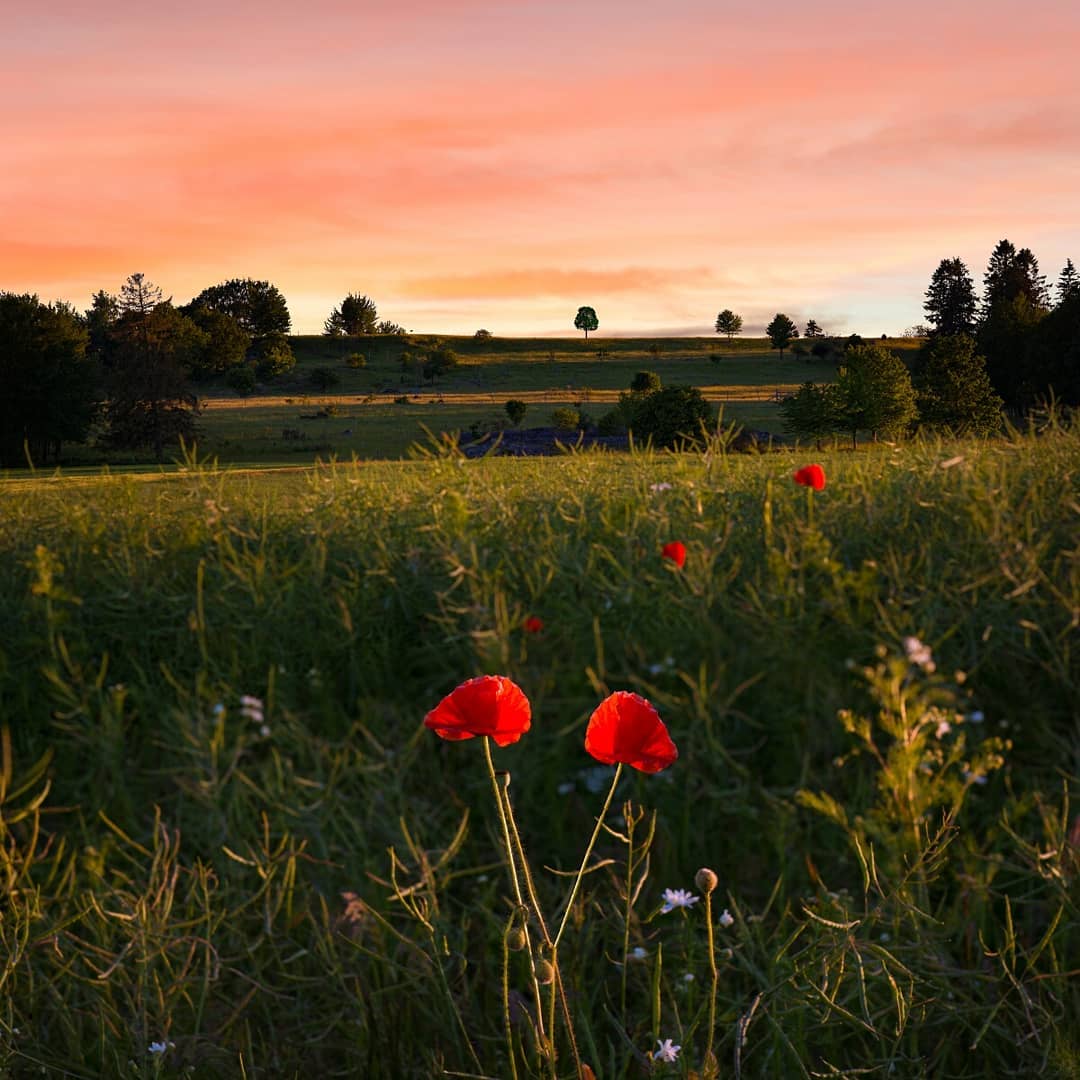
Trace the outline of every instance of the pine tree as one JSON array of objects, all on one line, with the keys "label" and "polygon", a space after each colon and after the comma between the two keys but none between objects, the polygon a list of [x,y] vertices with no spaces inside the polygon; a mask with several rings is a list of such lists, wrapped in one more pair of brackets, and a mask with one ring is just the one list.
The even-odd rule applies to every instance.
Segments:
[{"label": "pine tree", "polygon": [[924,305],[928,320],[937,334],[950,335],[971,333],[974,325],[977,305],[973,281],[967,267],[960,258],[942,260],[933,274]]},{"label": "pine tree", "polygon": [[1080,293],[1080,278],[1070,257],[1062,270],[1057,283],[1058,297],[1058,306],[1064,303],[1069,297]]},{"label": "pine tree", "polygon": [[946,428],[958,434],[988,435],[1000,429],[1003,401],[993,390],[986,368],[986,358],[976,353],[973,339],[965,334],[951,336],[935,335],[924,348],[917,386],[920,421],[930,426]]}]

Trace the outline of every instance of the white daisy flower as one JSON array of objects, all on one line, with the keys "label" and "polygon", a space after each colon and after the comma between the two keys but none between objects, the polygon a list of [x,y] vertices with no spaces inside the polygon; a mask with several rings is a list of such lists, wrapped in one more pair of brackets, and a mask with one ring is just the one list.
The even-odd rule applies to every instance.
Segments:
[{"label": "white daisy flower", "polygon": [[665,889],[662,894],[663,906],[660,913],[668,913],[676,908],[691,908],[700,898],[684,889]]}]

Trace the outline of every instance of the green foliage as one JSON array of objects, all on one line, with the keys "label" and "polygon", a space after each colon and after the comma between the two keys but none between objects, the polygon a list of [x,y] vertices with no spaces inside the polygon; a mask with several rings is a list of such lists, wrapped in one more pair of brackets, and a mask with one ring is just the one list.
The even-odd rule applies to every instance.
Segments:
[{"label": "green foliage", "polygon": [[824,330],[817,324],[815,320],[811,319],[806,324],[804,336],[811,339],[818,338],[824,338],[826,335]]},{"label": "green foliage", "polygon": [[1070,257],[1062,270],[1057,283],[1058,301],[1059,306],[1080,293],[1080,277]]},{"label": "green foliage", "polygon": [[407,332],[404,327],[390,320],[381,320],[377,325],[375,329],[375,334],[383,336],[404,336]]},{"label": "green foliage", "polygon": [[798,328],[789,317],[782,313],[777,313],[766,328],[766,333],[772,346],[779,351],[782,359],[784,350],[790,342],[799,336]]},{"label": "green foliage", "polygon": [[743,324],[742,317],[738,315],[729,309],[723,309],[718,315],[715,324],[715,332],[726,334],[730,343],[734,335],[741,332]]},{"label": "green foliage", "polygon": [[652,371],[639,371],[635,375],[630,384],[630,390],[636,393],[647,394],[661,389],[662,383],[660,376],[656,373]]},{"label": "green foliage", "polygon": [[561,431],[577,431],[581,425],[581,417],[579,411],[573,408],[564,406],[553,410],[551,417],[551,424]]},{"label": "green foliage", "polygon": [[339,385],[342,378],[335,369],[323,365],[312,369],[308,374],[308,380],[318,391],[325,392]]},{"label": "green foliage", "polygon": [[854,447],[858,431],[889,437],[902,437],[917,416],[916,397],[910,374],[904,363],[886,347],[875,344],[859,344],[847,348],[836,385],[840,429],[850,433]]},{"label": "green foliage", "polygon": [[590,331],[595,331],[599,326],[597,314],[592,307],[583,306],[578,309],[574,322],[575,328],[584,331],[586,341]]},{"label": "green foliage", "polygon": [[257,338],[275,334],[287,334],[291,326],[291,319],[285,299],[278,289],[269,282],[247,278],[230,280],[205,289],[191,301],[191,308],[206,307],[231,316],[250,336]]},{"label": "green foliage", "polygon": [[178,310],[193,322],[207,337],[206,346],[194,357],[188,372],[196,381],[222,376],[244,365],[251,342],[251,336],[232,316],[205,306],[190,306]]},{"label": "green foliage", "polygon": [[364,369],[367,365],[367,357],[362,353],[357,351],[347,355],[345,359],[346,366],[355,370]]},{"label": "green foliage", "polygon": [[670,386],[643,396],[634,404],[631,426],[635,438],[641,441],[650,440],[658,448],[699,445],[704,439],[703,429],[711,428],[715,419],[713,411],[697,387]]},{"label": "green foliage", "polygon": [[62,441],[84,442],[100,409],[101,395],[99,367],[87,355],[88,333],[76,314],[60,304],[44,305],[35,296],[0,292],[0,466],[25,466],[27,449],[34,464],[45,464],[59,452]]},{"label": "green foliage", "polygon": [[475,332],[474,336],[474,340],[478,342],[489,342],[492,340],[493,336],[491,332],[482,328]]},{"label": "green foliage", "polygon": [[1068,293],[1055,309],[1037,323],[1027,338],[1023,365],[1024,375],[1023,395],[1025,400],[1032,402],[1044,401],[1052,398],[1069,405],[1080,405],[1080,288]]},{"label": "green foliage", "polygon": [[446,344],[440,344],[428,351],[424,357],[422,371],[424,378],[433,381],[440,376],[457,367],[460,361],[457,353]]},{"label": "green foliage", "polygon": [[944,428],[960,434],[989,435],[1000,430],[1002,423],[1002,400],[994,391],[987,374],[985,358],[976,354],[974,340],[968,335],[949,336],[935,335],[928,342],[920,356],[917,385],[919,418],[921,423]]},{"label": "green foliage", "polygon": [[510,399],[505,402],[504,408],[507,416],[511,424],[516,427],[522,423],[525,417],[528,407],[526,403],[519,399]]},{"label": "green foliage", "polygon": [[269,380],[288,373],[295,366],[296,360],[288,338],[280,334],[271,334],[254,340],[248,352],[248,360],[254,364],[259,378]]},{"label": "green foliage", "polygon": [[257,378],[255,370],[251,365],[244,364],[230,369],[225,376],[225,382],[227,386],[241,396],[250,395],[255,389],[257,382]]},{"label": "green foliage", "polygon": [[813,440],[819,449],[824,438],[840,430],[842,425],[841,402],[835,384],[816,384],[808,380],[798,391],[781,402],[780,410],[784,418],[785,429],[799,439]]}]

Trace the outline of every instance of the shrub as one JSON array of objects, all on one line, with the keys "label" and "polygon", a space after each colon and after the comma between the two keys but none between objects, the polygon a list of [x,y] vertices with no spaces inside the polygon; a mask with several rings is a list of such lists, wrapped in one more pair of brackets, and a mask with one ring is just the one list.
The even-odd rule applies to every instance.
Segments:
[{"label": "shrub", "polygon": [[602,436],[622,435],[626,433],[628,429],[622,410],[618,406],[600,417],[597,426],[597,433]]},{"label": "shrub", "polygon": [[475,332],[474,339],[479,342],[487,342],[491,340],[493,336],[491,332],[486,329],[481,328]]},{"label": "shrub", "polygon": [[642,397],[634,404],[631,428],[639,439],[651,439],[656,447],[673,447],[687,443],[699,443],[702,438],[702,426],[710,426],[714,419],[712,411],[697,387],[674,386],[665,388]]},{"label": "shrub", "polygon": [[308,377],[308,381],[320,391],[325,391],[340,384],[340,377],[334,369],[327,367],[316,367],[309,372]]},{"label": "shrub", "polygon": [[660,376],[656,373],[651,371],[640,371],[635,374],[630,384],[631,391],[642,393],[651,393],[660,390],[662,385]]},{"label": "shrub", "polygon": [[366,367],[367,363],[367,358],[362,352],[353,352],[347,356],[345,362],[348,367],[354,369],[361,369]]},{"label": "shrub", "polygon": [[225,376],[225,382],[227,386],[241,396],[247,396],[254,391],[257,379],[255,370],[247,364],[231,368]]},{"label": "shrub", "polygon": [[504,408],[510,423],[516,427],[520,425],[526,414],[527,410],[527,406],[525,402],[518,399],[510,399],[505,404]]},{"label": "shrub", "polygon": [[295,366],[295,357],[288,340],[284,334],[275,333],[267,335],[256,340],[248,351],[248,359],[254,363],[259,378],[269,379],[285,374]]},{"label": "shrub", "polygon": [[576,409],[569,407],[561,407],[554,410],[551,415],[551,423],[558,429],[564,431],[574,431],[578,429],[580,425],[580,414]]}]

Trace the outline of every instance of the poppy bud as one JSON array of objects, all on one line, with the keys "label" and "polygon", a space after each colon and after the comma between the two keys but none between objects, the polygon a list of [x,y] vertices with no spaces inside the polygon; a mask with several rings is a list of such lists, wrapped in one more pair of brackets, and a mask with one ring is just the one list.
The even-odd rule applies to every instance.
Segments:
[{"label": "poppy bud", "polygon": [[552,964],[544,959],[540,959],[535,966],[535,973],[537,981],[539,985],[549,985],[553,983],[555,979],[555,970]]},{"label": "poppy bud", "polygon": [[709,895],[717,888],[718,882],[718,878],[715,872],[707,867],[700,868],[695,876],[695,885],[704,894]]},{"label": "poppy bud", "polygon": [[527,942],[527,938],[524,930],[520,927],[514,927],[507,932],[506,937],[506,944],[509,950],[514,951],[519,951],[525,948]]}]

